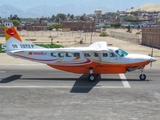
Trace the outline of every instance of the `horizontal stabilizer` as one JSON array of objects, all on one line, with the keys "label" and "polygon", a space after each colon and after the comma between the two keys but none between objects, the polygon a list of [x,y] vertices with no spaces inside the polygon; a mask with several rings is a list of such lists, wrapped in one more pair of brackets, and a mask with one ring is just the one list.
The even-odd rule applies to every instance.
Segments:
[{"label": "horizontal stabilizer", "polygon": [[25,52],[22,50],[16,50],[12,51],[9,52],[13,53],[16,53]]}]

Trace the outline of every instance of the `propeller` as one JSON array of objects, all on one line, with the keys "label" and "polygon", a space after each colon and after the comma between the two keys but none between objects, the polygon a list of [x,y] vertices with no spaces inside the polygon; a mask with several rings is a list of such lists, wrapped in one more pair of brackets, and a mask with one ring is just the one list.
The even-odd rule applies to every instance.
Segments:
[{"label": "propeller", "polygon": [[[150,66],[151,69],[152,67],[152,62],[156,61],[155,57],[154,59],[153,56],[153,47],[152,40],[154,39],[150,38],[150,45],[152,50],[151,51]],[[151,29],[150,27],[150,31],[151,33]],[[151,38],[151,35],[150,36]]]},{"label": "propeller", "polygon": [[152,47],[151,54],[150,67],[151,68],[152,68],[152,64],[153,60],[152,61],[153,53],[153,45]]}]

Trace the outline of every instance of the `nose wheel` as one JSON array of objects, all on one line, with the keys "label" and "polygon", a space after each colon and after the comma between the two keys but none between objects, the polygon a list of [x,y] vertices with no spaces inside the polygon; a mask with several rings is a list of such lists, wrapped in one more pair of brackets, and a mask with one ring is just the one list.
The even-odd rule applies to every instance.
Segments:
[{"label": "nose wheel", "polygon": [[139,80],[146,80],[146,75],[144,74],[140,74],[139,78],[141,79]]},{"label": "nose wheel", "polygon": [[140,80],[146,80],[146,75],[144,73],[143,68],[141,71],[140,77],[139,75]]}]

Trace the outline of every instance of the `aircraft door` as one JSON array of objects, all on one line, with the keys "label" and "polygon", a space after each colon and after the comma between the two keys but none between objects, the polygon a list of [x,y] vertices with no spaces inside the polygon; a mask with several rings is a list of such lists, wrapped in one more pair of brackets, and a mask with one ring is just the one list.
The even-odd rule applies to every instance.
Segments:
[{"label": "aircraft door", "polygon": [[108,60],[108,62],[112,62],[113,64],[113,62],[117,63],[121,63],[121,59],[120,56],[118,56],[115,52],[111,51],[110,50],[108,57],[109,55]]}]

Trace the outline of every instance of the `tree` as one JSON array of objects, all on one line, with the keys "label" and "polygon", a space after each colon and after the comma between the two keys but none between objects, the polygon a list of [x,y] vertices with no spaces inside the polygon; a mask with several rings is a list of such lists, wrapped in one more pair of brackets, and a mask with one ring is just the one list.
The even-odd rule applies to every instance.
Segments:
[{"label": "tree", "polygon": [[67,18],[70,18],[71,15],[68,13]]},{"label": "tree", "polygon": [[10,16],[10,20],[17,20],[21,21],[19,17],[16,15],[12,16],[11,14]]},{"label": "tree", "polygon": [[15,27],[16,25],[16,27],[20,25],[20,21],[18,20],[11,20],[11,22],[12,22]]},{"label": "tree", "polygon": [[51,20],[54,21],[55,17],[55,15],[52,15]]},{"label": "tree", "polygon": [[84,21],[84,16],[82,15],[79,20]]},{"label": "tree", "polygon": [[54,25],[50,26],[50,29],[55,29],[53,28],[57,29],[62,28],[62,25],[60,24],[52,24]]},{"label": "tree", "polygon": [[66,15],[64,14],[58,13],[60,14],[57,14],[56,18],[56,22],[60,23],[61,22],[65,20],[66,20]]},{"label": "tree", "polygon": [[111,24],[111,26],[117,28],[121,26],[121,23],[113,23],[115,24]]},{"label": "tree", "polygon": [[72,14],[70,17],[71,21],[72,20],[74,19],[74,15]]}]

